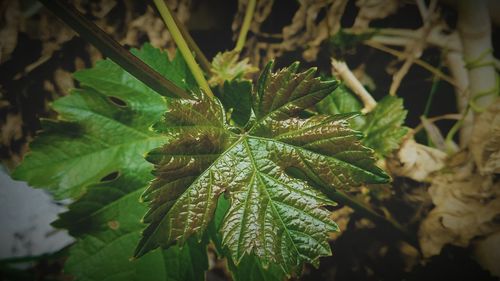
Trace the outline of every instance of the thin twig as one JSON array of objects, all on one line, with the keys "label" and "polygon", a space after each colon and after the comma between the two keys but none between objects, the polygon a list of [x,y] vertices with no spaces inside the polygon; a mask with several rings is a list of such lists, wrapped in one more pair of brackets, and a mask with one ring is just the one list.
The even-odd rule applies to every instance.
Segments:
[{"label": "thin twig", "polygon": [[[417,58],[420,57],[423,50],[426,44],[426,39],[430,33],[432,29],[433,19],[435,11],[437,0],[432,0],[429,9],[422,12],[423,14],[423,20],[424,24],[422,28],[422,37],[411,45],[407,46],[409,49],[404,63],[400,69],[393,75],[393,82],[392,82],[389,90],[389,94],[393,96],[395,95],[402,81]],[[422,3],[421,5],[426,5]],[[416,0],[421,1],[423,0]]]},{"label": "thin twig", "polygon": [[256,5],[256,0],[249,0],[246,10],[243,22],[238,38],[236,46],[234,50],[238,52],[240,52],[243,48],[245,44],[246,39],[252,20]]},{"label": "thin twig", "polygon": [[[457,86],[456,82],[452,78],[447,75],[443,73],[438,69],[426,62],[420,59],[415,59],[414,63],[422,67],[437,76],[441,79],[449,83],[454,86]],[[395,56],[399,58],[405,57],[405,53],[385,46],[381,44],[371,41],[365,41],[364,44],[366,45],[385,52]]]},{"label": "thin twig", "polygon": [[[368,40],[388,45],[401,46],[407,46],[422,37],[422,30],[386,28],[382,28],[378,29],[367,29],[367,32],[373,32],[376,34]],[[428,35],[425,43],[436,46],[445,50],[448,50],[461,52],[462,50],[460,39],[457,32],[453,32],[449,34],[443,34],[441,26],[435,26]],[[348,32],[347,28],[345,32]]]},{"label": "thin twig", "polygon": [[204,54],[191,36],[189,32],[183,23],[179,21],[179,20],[175,14],[176,13],[171,13],[173,18],[183,37],[186,40],[187,44],[192,51],[194,51],[196,57],[195,57],[199,62],[204,71],[208,74],[211,74],[212,71],[210,62]]},{"label": "thin twig", "polygon": [[345,62],[339,61],[332,58],[331,62],[334,72],[338,74],[345,83],[360,99],[364,105],[362,112],[365,113],[369,112],[375,107],[377,103],[364,87],[360,81],[354,75]]},{"label": "thin twig", "polygon": [[[431,123],[434,123],[441,120],[461,120],[459,119],[463,116],[460,114],[447,114],[438,116],[435,117],[427,118],[427,121]],[[419,124],[419,125],[414,128],[411,134],[414,135],[424,128],[422,123]]]}]

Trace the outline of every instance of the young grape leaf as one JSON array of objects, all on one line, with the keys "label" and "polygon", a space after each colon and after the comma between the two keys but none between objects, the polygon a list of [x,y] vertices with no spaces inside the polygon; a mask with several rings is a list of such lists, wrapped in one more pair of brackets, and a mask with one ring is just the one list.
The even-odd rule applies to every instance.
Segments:
[{"label": "young grape leaf", "polygon": [[381,156],[386,156],[400,145],[401,141],[408,131],[408,128],[403,126],[404,121],[407,113],[403,106],[403,99],[391,96],[385,96],[377,105],[373,111],[369,112],[366,116],[364,125],[360,129],[365,134],[365,138],[363,140],[363,144],[373,149]]},{"label": "young grape leaf", "polygon": [[217,96],[220,100],[224,107],[227,112],[231,112],[231,118],[238,126],[244,127],[248,121],[250,117],[251,113],[251,101],[252,85],[251,81],[247,80],[233,80],[231,81],[225,81],[223,86],[220,92]]},{"label": "young grape leaf", "polygon": [[389,178],[382,170],[375,166],[371,151],[360,144],[361,134],[349,128],[347,115],[333,116],[319,115],[304,119],[297,117],[302,111],[314,105],[333,91],[337,85],[337,81],[322,81],[314,77],[315,69],[297,73],[298,63],[274,73],[270,63],[262,73],[256,88],[255,99],[252,106],[255,113],[254,124],[245,132],[238,134],[229,130],[225,122],[224,111],[219,101],[199,94],[192,100],[177,99],[170,102],[164,118],[156,128],[170,140],[165,145],[150,152],[147,159],[155,164],[155,179],[143,195],[143,199],[150,203],[150,209],[143,220],[150,224],[143,233],[143,237],[136,250],[135,256],[140,256],[159,246],[167,247],[177,242],[183,244],[193,233],[200,237],[213,218],[219,196],[227,192],[231,205],[221,225],[223,247],[227,248],[236,266],[249,254],[256,255],[264,267],[274,263],[282,267],[283,272],[289,275],[299,272],[303,263],[307,262],[318,265],[319,257],[332,254],[328,242],[328,233],[338,230],[336,224],[329,219],[329,212],[323,207],[336,204],[307,182],[288,173],[288,169],[298,169],[317,184],[326,188],[344,188],[365,183],[378,183],[387,182]]},{"label": "young grape leaf", "polygon": [[230,254],[227,249],[222,246],[222,238],[220,234],[220,229],[224,218],[230,206],[229,201],[222,196],[219,199],[214,218],[208,229],[212,241],[219,256],[227,257],[227,265],[232,275],[232,279],[235,281],[266,281],[285,280],[286,277],[280,266],[276,264],[269,264],[267,268],[264,268],[258,259],[252,255],[243,257],[237,266],[232,259]]},{"label": "young grape leaf", "polygon": [[[77,72],[74,76],[85,88],[72,91],[70,95],[57,100],[53,103],[53,109],[59,113],[59,119],[44,121],[42,132],[31,145],[31,152],[26,156],[25,160],[12,174],[13,178],[26,181],[32,186],[45,188],[51,191],[57,199],[80,196],[84,191],[84,186],[98,182],[107,175],[125,168],[132,161],[142,161],[143,154],[164,142],[164,137],[150,130],[151,124],[155,123],[166,110],[165,99],[111,61],[99,61],[94,68]],[[177,85],[184,88],[191,88],[187,83],[193,78],[185,75],[187,68],[182,60],[178,59],[170,62],[166,54],[146,44],[141,50],[133,50],[133,53],[155,68],[162,74],[167,75]]]},{"label": "young grape leaf", "polygon": [[243,78],[247,75],[258,71],[258,69],[249,64],[249,59],[247,58],[239,61],[239,52],[235,51],[227,51],[225,52],[220,52],[213,58],[212,65],[212,76],[208,83],[212,86],[223,85],[225,81],[231,81],[238,78]]},{"label": "young grape leaf", "polygon": [[[404,121],[407,113],[403,106],[403,100],[397,97],[387,96],[380,101],[372,112],[352,119],[350,123],[353,128],[364,133],[365,137],[361,143],[373,149],[380,156],[386,156],[391,152],[398,147],[409,128],[403,126]],[[330,95],[315,106],[319,113],[332,115],[362,111],[362,105],[352,93],[348,89],[341,85]]]}]

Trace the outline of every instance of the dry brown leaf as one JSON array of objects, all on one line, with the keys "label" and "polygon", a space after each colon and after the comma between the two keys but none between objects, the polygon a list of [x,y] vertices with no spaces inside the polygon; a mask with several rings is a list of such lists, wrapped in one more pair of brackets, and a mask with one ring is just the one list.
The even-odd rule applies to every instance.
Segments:
[{"label": "dry brown leaf", "polygon": [[[144,35],[146,35],[150,43],[155,47],[168,49],[171,54],[175,51],[175,45],[169,32],[161,18],[156,14],[152,8],[148,6],[145,13],[142,15],[134,17],[127,27],[125,36],[121,41],[121,43],[131,46],[139,46],[144,39]],[[169,7],[171,7],[173,11],[176,15],[180,22],[185,23],[189,17],[189,9],[190,1],[168,1]]]},{"label": "dry brown leaf", "polygon": [[19,1],[8,0],[10,1],[1,1],[0,6],[0,64],[9,59],[10,55],[14,50],[17,44],[17,37],[20,25],[21,16],[20,9]]},{"label": "dry brown leaf", "polygon": [[497,265],[500,260],[500,231],[498,231],[479,241],[474,244],[474,248],[473,252],[475,258],[482,267],[487,270],[493,275],[500,278],[500,266]]},{"label": "dry brown leaf", "polygon": [[[348,0],[341,0],[337,1],[329,0],[301,0],[299,8],[295,14],[290,25],[284,27],[282,32],[283,36],[283,41],[280,48],[284,51],[291,51],[299,48],[304,49],[303,54],[303,58],[307,61],[311,61],[315,60],[319,51],[320,44],[331,35],[336,33],[340,28],[340,20]],[[321,10],[326,10],[327,15],[316,24]]]},{"label": "dry brown leaf", "polygon": [[61,68],[59,68],[55,70],[54,75],[54,80],[55,84],[58,88],[59,93],[68,93],[69,89],[74,88],[74,81],[72,77],[72,73]]},{"label": "dry brown leaf", "polygon": [[469,146],[475,162],[478,167],[481,174],[484,175],[495,173],[500,173],[500,98],[497,98],[495,102],[488,107],[487,110],[477,117],[473,129],[471,141]]},{"label": "dry brown leaf", "polygon": [[42,47],[41,56],[35,61],[26,67],[23,75],[31,71],[49,60],[54,52],[60,49],[63,44],[73,38],[76,33],[66,26],[47,10],[43,8],[37,17],[27,18],[23,18],[23,21],[21,31],[25,32],[33,39],[39,39],[42,43]]},{"label": "dry brown leaf", "polygon": [[[274,2],[273,0],[269,0],[267,1],[257,1],[254,13],[250,27],[250,30],[255,34],[260,34],[260,28],[264,21],[267,19],[271,12]],[[240,29],[242,25],[247,6],[248,6],[248,0],[238,0],[238,9],[233,19],[232,26],[233,34],[234,32],[233,38],[236,39],[238,35]]]},{"label": "dry brown leaf", "polygon": [[422,251],[425,257],[439,254],[444,245],[451,244],[464,247],[468,246],[471,240],[478,236],[487,235],[500,230],[500,224],[498,220],[500,216],[500,182],[495,182],[493,176],[483,176],[477,173],[473,173],[473,165],[466,158],[462,164],[443,171],[432,178],[429,193],[435,207],[421,223],[419,233],[419,238]]},{"label": "dry brown leaf", "polygon": [[0,109],[2,109],[6,108],[10,106],[10,102],[7,99],[5,95],[4,90],[1,84],[0,87]]},{"label": "dry brown leaf", "polygon": [[397,176],[407,177],[417,181],[426,181],[430,174],[443,168],[447,157],[447,154],[439,150],[423,145],[417,143],[412,139],[406,139],[403,143],[398,151],[391,157],[387,159],[387,166],[391,173]]},{"label": "dry brown leaf", "polygon": [[1,142],[2,146],[10,146],[11,142],[19,139],[23,137],[22,128],[23,123],[21,114],[8,113],[5,122],[2,122],[1,129]]},{"label": "dry brown leaf", "polygon": [[[102,1],[95,1],[97,2],[91,1],[89,2],[90,6],[90,13],[94,16],[100,19],[105,17],[116,5],[117,4],[117,0],[104,0]],[[89,1],[84,1],[87,2]]]},{"label": "dry brown leaf", "polygon": [[367,28],[370,22],[377,19],[381,19],[386,17],[396,12],[399,6],[400,2],[399,0],[357,0],[356,4],[360,9],[356,18],[353,28]]},{"label": "dry brown leaf", "polygon": [[[259,66],[271,59],[276,57],[276,51],[280,49],[275,44],[264,42],[260,42],[256,37],[250,34],[264,35],[261,31],[261,26],[270,14],[273,7],[274,1],[270,0],[268,1],[257,1],[250,28],[251,33],[247,35],[244,52],[244,57],[248,57],[251,64]],[[238,0],[238,9],[233,19],[232,25],[233,35],[233,40],[237,39],[244,17],[246,9],[248,5],[248,0]],[[272,37],[275,35],[265,34]],[[262,53],[266,53],[263,58]]]},{"label": "dry brown leaf", "polygon": [[347,227],[348,224],[352,213],[355,211],[349,207],[345,206],[331,213],[330,218],[337,223],[338,226],[340,230],[340,232],[331,232],[329,238],[333,240],[337,239]]}]

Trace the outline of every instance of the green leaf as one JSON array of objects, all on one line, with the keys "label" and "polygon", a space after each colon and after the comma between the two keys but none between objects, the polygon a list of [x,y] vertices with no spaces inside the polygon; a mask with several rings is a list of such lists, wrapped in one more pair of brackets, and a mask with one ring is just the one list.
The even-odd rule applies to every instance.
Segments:
[{"label": "green leaf", "polygon": [[251,103],[252,85],[251,81],[247,80],[233,80],[231,81],[225,81],[223,86],[218,97],[222,103],[226,111],[227,112],[231,112],[230,116],[233,121],[238,125],[242,127],[246,125],[250,117],[251,113]]},{"label": "green leaf", "polygon": [[138,242],[143,225],[140,220],[146,210],[146,206],[137,200],[152,177],[150,164],[143,160],[138,164],[130,163],[125,171],[114,179],[90,186],[85,194],[70,206],[68,211],[60,215],[60,219],[54,223],[55,226],[66,228],[74,236],[79,238],[77,243],[71,250],[69,258],[65,265],[65,270],[80,280],[165,280],[203,280],[205,271],[209,267],[206,252],[206,242],[200,244],[195,241],[190,241],[183,248],[173,247],[163,251],[155,251],[138,260],[131,261],[130,258]]},{"label": "green leaf", "polygon": [[285,280],[286,277],[280,266],[276,264],[269,264],[267,268],[264,268],[256,256],[245,256],[238,265],[235,265],[228,250],[222,246],[222,238],[220,234],[220,230],[224,217],[230,206],[229,201],[222,196],[220,196],[218,202],[216,212],[213,220],[209,227],[210,236],[215,246],[216,250],[220,256],[225,256],[227,260],[227,266],[231,273],[234,281],[270,281]]},{"label": "green leaf", "polygon": [[165,280],[203,280],[205,271],[208,267],[205,243],[199,244],[195,241],[190,241],[183,248],[173,247],[163,251],[155,251],[138,260],[131,261],[130,258],[138,242],[143,225],[140,221],[142,216],[146,210],[146,206],[138,201],[139,196],[152,178],[150,164],[143,160],[137,164],[129,163],[126,170],[114,179],[90,186],[85,194],[70,206],[68,211],[60,215],[54,226],[68,229],[71,235],[79,238],[77,243],[71,250],[69,258],[65,265],[65,270],[80,280]]},{"label": "green leaf", "polygon": [[138,260],[131,260],[130,255],[140,238],[140,231],[129,233],[125,235],[116,235],[111,231],[100,233],[99,237],[87,236],[72,248],[68,259],[65,265],[65,272],[74,276],[80,281],[87,281],[110,280],[165,281],[190,280],[195,281],[204,280],[205,272],[209,266],[205,247],[201,246],[196,242],[189,242],[181,248],[176,246],[163,251],[157,250],[152,252]]},{"label": "green leaf", "polygon": [[[363,107],[362,103],[358,100],[352,92],[343,84],[341,84],[333,92],[320,102],[316,105],[316,109],[319,113],[332,115],[341,114],[347,113],[360,112]],[[359,129],[364,123],[364,116],[359,115],[350,119],[351,126],[355,129]]]},{"label": "green leaf", "polygon": [[360,112],[363,107],[361,103],[350,91],[343,83],[333,92],[324,99],[317,104],[316,107],[317,111],[322,114],[328,114],[332,115],[339,114],[355,112]]},{"label": "green leaf", "polygon": [[[53,225],[57,227],[66,228],[77,240],[65,265],[65,271],[72,275],[78,280],[163,280],[203,280],[208,264],[206,253],[206,241],[200,244],[193,240],[182,248],[172,247],[164,251],[155,251],[139,260],[130,260],[139,239],[143,225],[140,221],[147,207],[138,200],[152,178],[152,165],[143,158],[147,151],[164,143],[167,138],[151,130],[151,126],[158,121],[166,109],[166,100],[107,59],[98,63],[94,68],[78,72],[74,75],[84,87],[55,102],[53,107],[59,114],[58,120],[48,120],[44,122],[44,130],[31,146],[32,151],[15,173],[18,178],[30,180],[31,185],[45,186],[59,197],[78,197]],[[165,53],[146,45],[139,51],[132,51],[140,58],[183,89],[194,89],[193,79],[187,72],[185,64],[179,56],[171,62]]]},{"label": "green leaf", "polygon": [[321,81],[314,77],[315,69],[297,73],[298,63],[274,73],[270,63],[263,72],[257,84],[253,108],[255,112],[254,124],[248,131],[238,134],[231,132],[225,122],[224,110],[219,102],[198,94],[194,100],[172,100],[163,119],[156,128],[170,140],[164,146],[150,152],[147,159],[155,164],[155,179],[143,195],[143,199],[150,203],[151,208],[145,216],[144,221],[149,223],[137,248],[135,255],[140,256],[159,246],[167,247],[177,242],[182,245],[195,233],[199,238],[213,219],[219,196],[226,192],[231,205],[222,222],[221,231],[223,247],[227,248],[234,263],[238,265],[249,255],[256,256],[264,268],[272,264],[278,264],[286,275],[299,274],[304,261],[318,265],[319,257],[332,254],[327,240],[329,233],[338,230],[337,225],[329,219],[329,212],[324,206],[336,204],[306,181],[294,177],[286,171],[292,168],[298,169],[323,188],[343,189],[355,185],[387,182],[389,178],[382,170],[375,166],[371,151],[360,144],[361,134],[349,128],[347,115],[333,116],[319,115],[304,119],[298,117],[304,110],[313,106],[332,92],[337,85],[337,81]]},{"label": "green leaf", "polygon": [[344,30],[345,29],[341,29],[328,40],[329,50],[332,55],[332,57],[339,58],[345,57],[346,55],[354,53],[356,51],[356,47],[361,43],[373,37],[378,32],[377,30],[360,33],[349,33]]},{"label": "green leaf", "polygon": [[[32,186],[45,188],[51,191],[56,198],[76,197],[83,193],[86,186],[100,181],[100,179],[113,172],[119,172],[131,162],[142,161],[143,154],[164,142],[164,137],[150,130],[151,124],[155,123],[166,110],[165,99],[109,60],[97,62],[96,67],[75,73],[75,77],[84,88],[71,91],[70,95],[57,100],[53,103],[53,109],[60,114],[58,119],[43,121],[43,131],[30,146],[31,151],[23,162],[12,174],[13,178],[26,181]],[[158,69],[161,74],[168,75],[174,73],[172,81],[176,84],[185,88],[193,87],[186,84],[191,79],[185,79],[180,76],[186,71],[179,59],[170,62],[166,54],[146,45],[141,51],[133,51],[137,56]]]},{"label": "green leaf", "polygon": [[403,126],[404,121],[407,113],[403,106],[403,99],[391,96],[385,96],[377,105],[373,111],[369,112],[366,116],[364,125],[359,129],[365,134],[365,138],[363,140],[363,144],[375,150],[378,155],[382,156],[386,156],[395,149],[398,148],[403,138],[408,131],[408,128]]},{"label": "green leaf", "polygon": [[210,86],[223,85],[225,81],[231,81],[236,79],[243,78],[249,74],[256,72],[258,69],[249,64],[249,59],[238,60],[239,58],[239,52],[235,51],[227,51],[225,52],[220,52],[213,58],[212,65],[212,76],[209,82]]}]

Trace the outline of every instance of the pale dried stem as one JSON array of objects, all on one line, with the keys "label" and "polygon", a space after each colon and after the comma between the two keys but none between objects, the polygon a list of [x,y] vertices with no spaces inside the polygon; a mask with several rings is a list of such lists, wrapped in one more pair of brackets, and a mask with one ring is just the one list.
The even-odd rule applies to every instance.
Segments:
[{"label": "pale dried stem", "polygon": [[[415,59],[414,63],[422,67],[435,75],[439,78],[449,83],[454,86],[456,86],[456,83],[454,79],[447,75],[442,72],[438,69],[426,62],[421,60],[422,59]],[[373,48],[383,51],[401,59],[405,57],[405,53],[385,46],[381,44],[371,41],[365,41],[364,44]]]},{"label": "pale dried stem", "polygon": [[[431,123],[434,123],[441,120],[460,120],[462,116],[461,114],[444,114],[446,115],[434,116],[436,117],[427,118],[427,121]],[[421,123],[416,127],[415,127],[411,133],[411,135],[414,135],[424,128],[423,124]]]},{"label": "pale dried stem", "polygon": [[[495,71],[491,34],[491,23],[488,8],[488,2],[484,0],[476,1],[458,1],[458,29],[463,43],[464,55],[464,59],[468,64],[469,89],[471,94],[471,99],[478,97],[475,101],[478,106],[483,108],[490,104],[494,98],[493,90],[497,87],[496,83],[497,75]],[[484,94],[490,92],[493,94],[487,95]]]},{"label": "pale dried stem", "polygon": [[427,17],[428,13],[428,11],[425,2],[422,0],[416,0],[416,3],[419,10],[420,16],[421,14],[422,19],[425,19]]},{"label": "pale dried stem", "polygon": [[462,148],[466,147],[466,146],[469,141],[472,134],[473,116],[472,111],[466,111],[470,97],[469,86],[469,81],[468,72],[465,66],[462,53],[450,51],[451,52],[446,53],[445,60],[450,72],[456,83],[455,87],[455,91],[457,99],[457,105],[458,109],[461,114],[466,114],[463,118],[463,124],[459,134],[460,134],[460,147]]},{"label": "pale dried stem", "polygon": [[361,112],[365,113],[370,112],[377,104],[373,97],[367,91],[362,84],[355,76],[349,68],[346,63],[332,58],[331,62],[332,66],[332,71],[343,80],[347,87],[349,87],[361,101],[363,103],[364,107]]},{"label": "pale dried stem", "polygon": [[[422,38],[422,30],[402,29],[384,28],[378,30],[376,34],[371,38],[368,41],[397,46],[407,46],[415,41],[414,40]],[[427,44],[436,46],[445,50],[460,51],[461,53],[462,49],[459,36],[457,32],[453,32],[450,34],[443,34],[442,30],[443,26],[435,26],[428,35],[426,39]],[[366,32],[371,32],[376,30],[369,30]]]},{"label": "pale dried stem", "polygon": [[[393,80],[389,90],[389,95],[395,96],[398,89],[402,81],[417,58],[421,56],[423,50],[426,44],[427,38],[433,28],[433,24],[435,15],[435,9],[437,0],[432,0],[429,9],[423,12],[423,18],[424,24],[422,28],[422,37],[414,41],[413,44],[407,46],[407,55],[404,63],[400,69],[393,75]],[[422,3],[421,5],[426,5]]]}]

